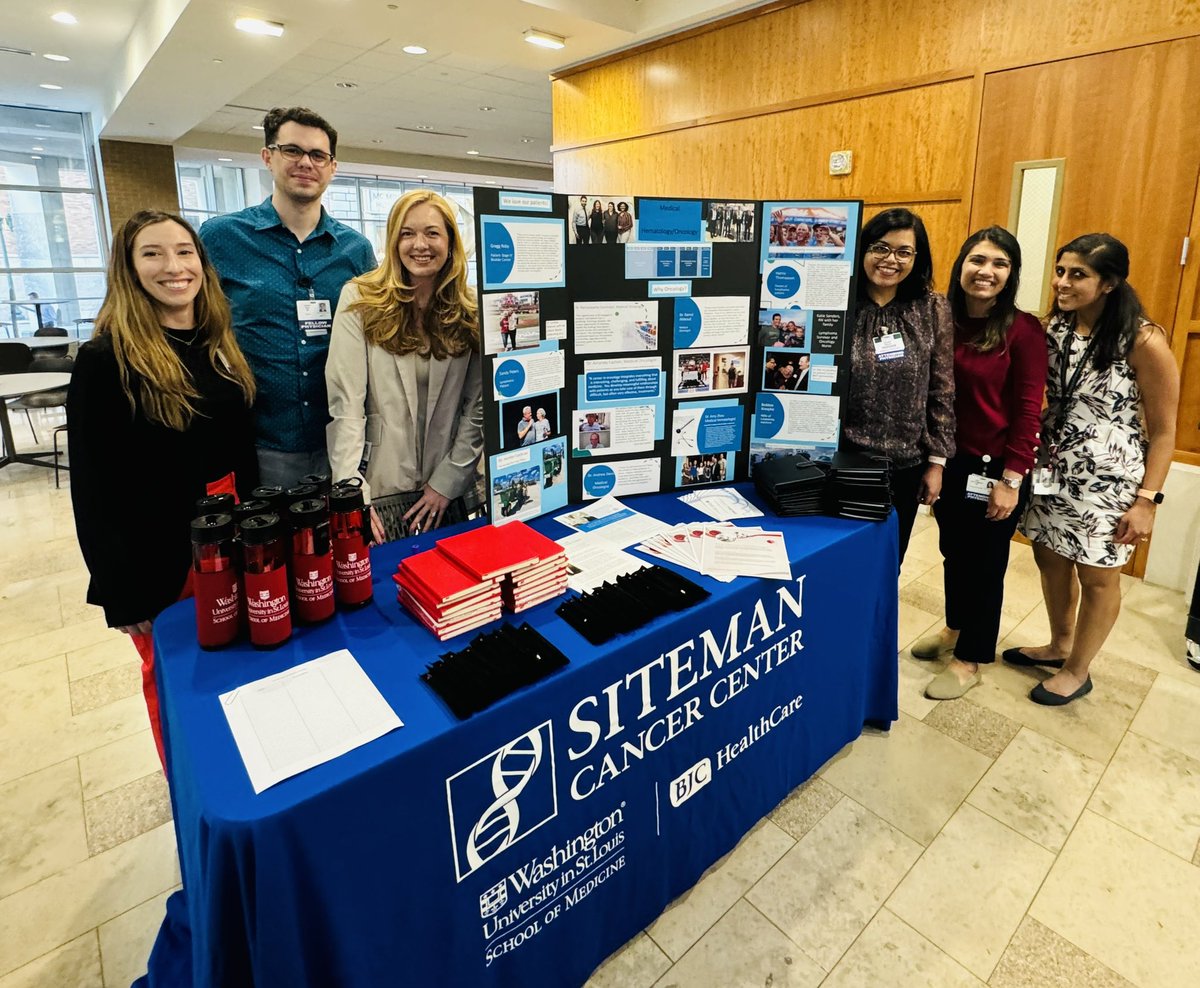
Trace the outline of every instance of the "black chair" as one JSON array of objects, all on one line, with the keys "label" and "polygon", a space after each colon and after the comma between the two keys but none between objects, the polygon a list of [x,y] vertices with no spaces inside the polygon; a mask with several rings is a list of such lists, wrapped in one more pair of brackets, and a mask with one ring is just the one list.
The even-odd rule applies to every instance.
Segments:
[{"label": "black chair", "polygon": [[[73,371],[74,361],[68,357],[47,357],[35,363],[32,349],[25,344],[14,341],[0,341],[0,373],[17,374],[34,372],[57,373],[69,373]],[[35,445],[39,443],[30,412],[34,408],[65,407],[67,394],[66,388],[57,390],[38,392],[19,396],[8,403],[9,408],[25,412]]]},{"label": "black chair", "polygon": [[[69,345],[64,345],[60,347],[39,347],[34,355],[34,362],[31,369],[35,371],[48,370],[40,366],[40,362],[47,358],[66,358],[69,354]],[[35,332],[35,337],[67,337],[71,334],[67,329],[58,327],[42,327]]]}]

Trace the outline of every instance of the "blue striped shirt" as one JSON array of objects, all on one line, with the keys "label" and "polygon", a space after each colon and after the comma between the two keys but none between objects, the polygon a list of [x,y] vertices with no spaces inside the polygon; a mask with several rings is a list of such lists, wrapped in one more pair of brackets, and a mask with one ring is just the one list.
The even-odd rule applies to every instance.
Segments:
[{"label": "blue striped shirt", "polygon": [[302,244],[284,225],[269,197],[264,203],[206,221],[199,232],[231,304],[234,332],[256,378],[256,445],[286,452],[308,452],[325,448],[325,428],[329,418],[324,371],[330,335],[308,336],[299,328],[296,301],[311,298],[328,300],[334,311],[344,283],[376,266],[372,244],[361,234],[322,211],[318,225]]}]

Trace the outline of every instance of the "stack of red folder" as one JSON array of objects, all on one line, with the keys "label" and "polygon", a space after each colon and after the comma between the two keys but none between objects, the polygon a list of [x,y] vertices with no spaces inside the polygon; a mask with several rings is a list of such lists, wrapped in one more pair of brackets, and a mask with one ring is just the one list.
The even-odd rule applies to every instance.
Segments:
[{"label": "stack of red folder", "polygon": [[568,561],[563,547],[517,520],[500,527],[485,526],[437,541],[435,548],[402,560],[394,577],[398,587],[398,601],[442,641],[498,619],[503,608],[516,613],[563,593],[567,588]]}]

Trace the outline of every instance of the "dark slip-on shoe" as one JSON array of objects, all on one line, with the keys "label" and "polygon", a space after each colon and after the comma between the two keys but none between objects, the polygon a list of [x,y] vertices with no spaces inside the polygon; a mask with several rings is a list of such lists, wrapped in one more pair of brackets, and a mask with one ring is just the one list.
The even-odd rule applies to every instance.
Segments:
[{"label": "dark slip-on shoe", "polygon": [[1002,660],[1007,664],[1020,667],[1034,667],[1063,668],[1065,659],[1036,659],[1021,652],[1019,647],[1006,649],[1002,654]]},{"label": "dark slip-on shoe", "polygon": [[1038,683],[1030,692],[1029,697],[1032,701],[1041,705],[1054,706],[1066,705],[1090,693],[1093,687],[1090,675],[1079,688],[1071,694],[1066,696],[1054,693],[1045,688],[1044,684]]}]

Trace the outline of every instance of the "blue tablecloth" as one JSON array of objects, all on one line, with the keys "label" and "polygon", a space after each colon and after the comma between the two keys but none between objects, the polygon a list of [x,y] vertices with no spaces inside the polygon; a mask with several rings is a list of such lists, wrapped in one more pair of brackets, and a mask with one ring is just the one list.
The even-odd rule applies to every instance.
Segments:
[{"label": "blue tablecloth", "polygon": [[[258,652],[245,645],[207,653],[195,647],[192,604],[175,605],[154,623],[161,704],[186,900],[172,903],[178,921],[165,923],[150,962],[150,984],[214,986],[342,986],[575,985],[691,885],[755,823],[870,722],[897,718],[897,526],[821,518],[775,519],[769,515],[761,522],[785,530],[793,566],[793,581],[696,579],[713,592],[709,601],[598,648],[590,646],[544,604],[522,616],[570,658],[570,667],[461,723],[417,677],[427,661],[470,636],[442,646],[398,608],[391,574],[402,555],[432,546],[429,535],[376,549],[374,605],[300,632],[277,651]],[[403,729],[255,795],[219,705],[218,693],[346,646],[404,722]],[[630,499],[637,509],[669,522],[700,520],[675,494]],[[546,518],[533,526],[557,539],[569,532]]]}]

